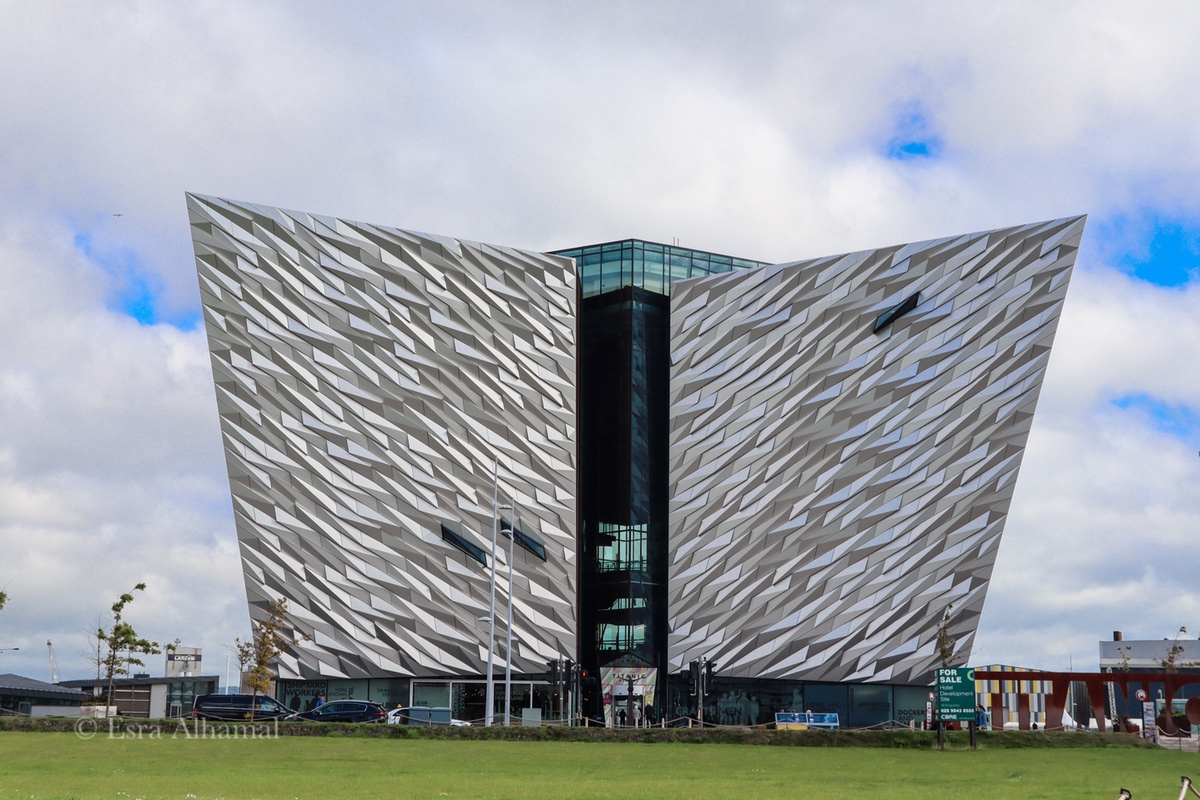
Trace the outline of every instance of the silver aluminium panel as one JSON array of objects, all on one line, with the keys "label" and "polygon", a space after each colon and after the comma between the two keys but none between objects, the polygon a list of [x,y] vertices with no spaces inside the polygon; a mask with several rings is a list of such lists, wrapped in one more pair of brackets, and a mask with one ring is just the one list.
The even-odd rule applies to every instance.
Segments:
[{"label": "silver aluminium panel", "polygon": [[669,656],[674,669],[701,655],[715,660],[727,676],[924,684],[938,663],[937,623],[953,603],[951,631],[964,658],[972,644],[1084,223],[1080,217],[682,281],[673,285],[672,320]]},{"label": "silver aluminium panel", "polygon": [[[259,620],[266,599],[286,596],[297,629],[312,638],[286,654],[280,678],[475,675],[485,672],[489,573],[470,549],[490,563],[493,458],[500,457],[503,492],[515,492],[524,531],[545,549],[545,558],[518,546],[515,559],[515,671],[542,671],[547,658],[576,653],[576,275],[570,259],[189,194],[187,200],[251,616]],[[503,619],[507,550],[502,539],[497,606]],[[441,525],[450,524],[466,544],[457,548],[444,538]],[[497,666],[504,666],[500,624]]]}]

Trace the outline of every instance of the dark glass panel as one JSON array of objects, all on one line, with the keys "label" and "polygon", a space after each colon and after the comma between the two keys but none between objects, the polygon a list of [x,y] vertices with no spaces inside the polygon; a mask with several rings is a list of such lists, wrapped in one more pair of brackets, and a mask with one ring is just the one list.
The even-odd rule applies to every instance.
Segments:
[{"label": "dark glass panel", "polygon": [[843,725],[851,727],[872,727],[885,725],[893,718],[892,699],[892,690],[890,686],[853,684],[849,688],[849,718],[841,720]]},{"label": "dark glass panel", "polygon": [[513,526],[511,522],[505,517],[501,517],[501,530],[513,530],[515,537],[515,543],[539,558],[545,562],[547,559],[546,552],[544,544],[534,536],[519,527]]},{"label": "dark glass panel", "polygon": [[885,311],[876,317],[873,327],[873,333],[877,333],[882,329],[893,323],[901,317],[916,308],[919,303],[920,297],[920,293],[918,292],[906,298],[902,301],[891,308]]},{"label": "dark glass panel", "polygon": [[455,528],[443,523],[441,527],[442,539],[449,543],[486,567],[488,562],[485,551],[467,539]]},{"label": "dark glass panel", "polygon": [[806,684],[805,689],[805,711],[811,711],[815,713],[835,713],[839,715],[840,724],[844,726],[848,725],[848,687],[843,684]]},{"label": "dark glass panel", "polygon": [[[587,299],[582,307],[580,346],[580,504],[581,523],[580,656],[585,668],[595,670],[625,655],[665,670],[666,621],[665,592],[666,569],[667,393],[669,388],[667,298],[628,287],[617,292]],[[588,713],[598,716],[601,707],[595,702]]]}]

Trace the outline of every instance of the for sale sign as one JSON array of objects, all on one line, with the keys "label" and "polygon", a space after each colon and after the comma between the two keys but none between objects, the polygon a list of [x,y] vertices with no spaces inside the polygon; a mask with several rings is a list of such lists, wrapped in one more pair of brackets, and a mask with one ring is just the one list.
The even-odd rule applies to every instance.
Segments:
[{"label": "for sale sign", "polygon": [[975,676],[973,668],[941,668],[936,671],[936,687],[938,702],[938,719],[943,720],[974,721],[976,717],[976,703]]}]

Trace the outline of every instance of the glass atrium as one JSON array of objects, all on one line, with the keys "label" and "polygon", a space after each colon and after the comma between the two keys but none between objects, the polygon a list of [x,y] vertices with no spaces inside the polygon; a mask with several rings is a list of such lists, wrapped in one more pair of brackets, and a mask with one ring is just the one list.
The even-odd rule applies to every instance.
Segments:
[{"label": "glass atrium", "polygon": [[[598,692],[584,699],[584,712],[596,716],[613,710],[600,704],[619,690],[632,691],[639,706],[660,714],[667,706],[667,608],[668,550],[670,325],[668,296],[672,281],[761,266],[761,262],[637,240],[624,240],[556,252],[575,259],[581,282],[579,388],[579,473],[580,553],[579,659],[584,668],[602,677]],[[614,673],[623,676],[616,684],[603,680]]]},{"label": "glass atrium", "polygon": [[723,255],[638,240],[618,241],[559,251],[554,254],[575,258],[584,298],[626,287],[638,287],[657,294],[667,295],[672,281],[760,266],[765,263]]}]

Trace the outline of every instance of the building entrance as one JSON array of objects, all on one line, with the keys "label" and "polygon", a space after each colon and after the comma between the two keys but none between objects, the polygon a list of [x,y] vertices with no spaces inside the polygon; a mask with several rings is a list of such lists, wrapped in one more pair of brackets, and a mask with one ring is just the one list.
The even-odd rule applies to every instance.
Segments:
[{"label": "building entrance", "polygon": [[601,682],[604,695],[605,726],[610,727],[631,727],[645,725],[648,718],[657,721],[654,710],[657,669],[653,667],[609,666],[601,669]]},{"label": "building entrance", "polygon": [[613,706],[614,710],[614,727],[640,727],[644,718],[643,712],[644,698],[639,695],[631,696],[619,694],[614,696]]}]

